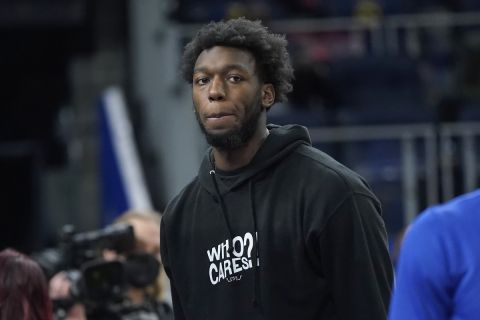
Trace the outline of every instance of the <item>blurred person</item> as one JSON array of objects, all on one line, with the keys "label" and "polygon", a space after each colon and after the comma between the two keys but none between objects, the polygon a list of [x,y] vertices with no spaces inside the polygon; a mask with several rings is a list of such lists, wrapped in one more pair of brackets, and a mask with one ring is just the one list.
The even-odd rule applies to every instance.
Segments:
[{"label": "blurred person", "polygon": [[449,319],[468,320],[480,319],[480,252],[479,248],[480,240],[480,189],[473,192],[457,197],[443,204],[426,209],[407,230],[401,249],[397,269],[397,277],[389,315],[389,320],[445,320]]},{"label": "blurred person", "polygon": [[[130,272],[128,281],[129,285],[126,292],[127,304],[121,319],[126,320],[167,320],[173,317],[172,310],[169,304],[168,280],[164,274],[160,256],[160,225],[161,217],[159,213],[152,211],[131,210],[124,213],[115,220],[112,224],[128,224],[133,227],[135,238],[135,244],[131,251],[120,254],[112,250],[103,250],[103,259],[110,261],[116,260],[127,261],[127,266],[133,266],[134,272]],[[66,272],[61,272],[50,279],[50,296],[55,299],[68,297],[71,293],[71,282]],[[82,320],[87,318],[84,306],[80,303],[76,303],[68,312],[67,320]],[[151,256],[158,262],[158,274],[155,280],[151,282],[152,268],[156,268],[151,259],[145,259]],[[133,279],[130,275],[136,275]],[[132,256],[136,260],[130,259]]]},{"label": "blurred person", "polygon": [[53,320],[52,304],[48,294],[48,287],[46,279],[40,266],[34,261],[25,255],[12,249],[5,249],[0,252],[0,320]]},{"label": "blurred person", "polygon": [[175,319],[276,319],[362,319],[375,320],[386,319],[393,274],[387,243],[387,237],[379,201],[362,178],[324,153],[312,147],[307,129],[297,125],[278,126],[266,124],[267,112],[275,102],[285,101],[287,93],[291,91],[293,74],[284,36],[273,34],[259,22],[241,18],[220,22],[213,22],[201,28],[185,48],[182,65],[184,78],[191,83],[194,109],[199,125],[211,147],[205,155],[198,174],[168,205],[161,223],[161,244],[162,261],[170,279]]},{"label": "blurred person", "polygon": [[[143,253],[152,255],[161,263],[160,248],[160,228],[161,216],[158,212],[150,211],[131,210],[124,213],[114,221],[114,224],[122,223],[129,224],[133,227],[135,236],[135,246],[132,253]],[[158,276],[153,284],[145,288],[138,288],[132,287],[129,291],[129,296],[132,301],[137,302],[141,302],[147,299],[153,299],[156,301],[168,302],[163,306],[168,308],[168,303],[171,299],[169,289],[169,282],[165,275],[162,265],[160,263],[160,270]]]}]

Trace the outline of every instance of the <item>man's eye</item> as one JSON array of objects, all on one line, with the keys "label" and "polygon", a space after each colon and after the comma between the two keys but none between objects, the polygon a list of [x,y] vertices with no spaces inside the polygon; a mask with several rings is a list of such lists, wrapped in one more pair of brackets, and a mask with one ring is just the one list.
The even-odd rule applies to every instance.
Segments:
[{"label": "man's eye", "polygon": [[195,80],[195,83],[199,85],[204,85],[208,83],[209,79],[205,77],[201,77],[203,78],[199,78]]},{"label": "man's eye", "polygon": [[232,82],[239,82],[243,79],[240,76],[236,75],[230,75],[229,77],[228,75],[228,80]]}]

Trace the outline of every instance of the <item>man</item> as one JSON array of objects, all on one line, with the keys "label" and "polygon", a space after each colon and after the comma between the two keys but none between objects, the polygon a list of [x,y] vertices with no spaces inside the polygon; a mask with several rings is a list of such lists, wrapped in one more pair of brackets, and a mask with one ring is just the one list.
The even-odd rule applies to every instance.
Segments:
[{"label": "man", "polygon": [[[148,254],[154,257],[159,261],[161,261],[160,252],[160,230],[159,225],[161,220],[161,216],[157,211],[141,210],[130,210],[125,212],[114,221],[114,224],[128,224],[133,227],[135,238],[135,247],[133,248],[133,252],[138,253]],[[165,287],[168,287],[168,280],[163,275],[162,268],[160,265],[160,271],[157,278],[153,284],[144,288],[130,288],[129,296],[132,301],[141,302],[149,295],[159,301],[170,300],[167,294]],[[107,255],[106,251],[103,255]]]},{"label": "man", "polygon": [[291,88],[293,74],[284,37],[273,34],[259,23],[241,18],[225,22],[211,23],[202,28],[186,47],[183,58],[184,78],[192,84],[193,101],[199,125],[211,146],[202,162],[198,176],[169,203],[161,223],[162,260],[171,282],[175,319],[276,319],[364,319],[373,320],[386,318],[393,272],[387,249],[386,234],[378,200],[360,177],[311,145],[307,129],[294,125],[280,127],[266,124],[267,111],[276,101],[284,101]]},{"label": "man", "polygon": [[424,211],[407,231],[400,253],[397,275],[397,285],[393,295],[392,305],[389,316],[390,320],[437,320],[458,319],[467,320],[480,319],[480,252],[479,248],[480,240],[480,189]]}]

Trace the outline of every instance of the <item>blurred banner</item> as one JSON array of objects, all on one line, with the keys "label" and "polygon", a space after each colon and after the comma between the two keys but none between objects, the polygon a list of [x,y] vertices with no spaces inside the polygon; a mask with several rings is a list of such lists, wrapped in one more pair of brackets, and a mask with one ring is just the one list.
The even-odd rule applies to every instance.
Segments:
[{"label": "blurred banner", "polygon": [[128,209],[152,209],[151,200],[146,185],[138,155],[131,124],[126,108],[125,101],[122,91],[116,87],[111,87],[104,92],[99,100],[100,148],[100,171],[102,197],[101,202],[102,208],[101,226],[107,225],[123,212]]}]

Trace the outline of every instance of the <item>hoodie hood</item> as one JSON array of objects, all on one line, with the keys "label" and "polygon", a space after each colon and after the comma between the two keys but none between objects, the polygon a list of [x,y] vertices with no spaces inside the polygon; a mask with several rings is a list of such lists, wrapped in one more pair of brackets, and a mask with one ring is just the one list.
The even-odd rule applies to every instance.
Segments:
[{"label": "hoodie hood", "polygon": [[[218,185],[220,195],[223,195],[236,188],[242,185],[258,173],[271,166],[290,154],[293,150],[301,144],[311,145],[309,133],[305,127],[298,125],[289,125],[281,126],[270,124],[267,127],[270,133],[249,164],[241,169],[241,174],[239,178],[235,183],[227,187],[222,184]],[[210,157],[213,148],[209,148],[206,153],[201,164],[198,175],[200,183],[211,195],[216,195],[216,190],[209,172],[214,169]]]}]

